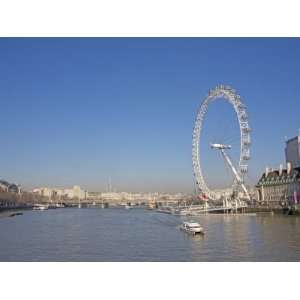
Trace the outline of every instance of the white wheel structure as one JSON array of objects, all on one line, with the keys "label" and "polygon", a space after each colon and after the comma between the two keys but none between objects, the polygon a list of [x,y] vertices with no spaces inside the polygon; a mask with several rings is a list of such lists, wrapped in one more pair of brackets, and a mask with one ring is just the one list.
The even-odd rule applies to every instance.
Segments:
[{"label": "white wheel structure", "polygon": [[[196,185],[202,198],[212,200],[218,200],[218,195],[208,187],[204,179],[201,167],[201,159],[199,150],[199,146],[201,139],[201,131],[203,126],[203,122],[210,103],[221,98],[227,100],[233,107],[238,118],[240,133],[240,147],[239,162],[235,169],[232,165],[236,177],[235,183],[243,189],[246,195],[246,199],[250,197],[244,185],[244,179],[245,175],[248,171],[248,162],[250,158],[250,143],[251,145],[250,134],[251,130],[248,123],[248,117],[245,106],[242,101],[241,96],[236,93],[236,91],[229,86],[219,85],[210,90],[207,96],[202,103],[199,108],[196,119],[193,132],[192,151],[192,157],[194,173]],[[224,158],[227,159],[225,149],[228,149],[226,145],[214,144],[221,149]]]}]

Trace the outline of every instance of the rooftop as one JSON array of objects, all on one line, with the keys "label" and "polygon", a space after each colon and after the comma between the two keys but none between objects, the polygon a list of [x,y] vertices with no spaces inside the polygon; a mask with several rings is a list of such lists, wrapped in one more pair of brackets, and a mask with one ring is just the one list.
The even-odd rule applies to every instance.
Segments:
[{"label": "rooftop", "polygon": [[290,174],[288,174],[287,169],[283,169],[281,175],[279,170],[274,170],[270,171],[266,176],[266,173],[263,173],[256,186],[267,185],[279,185],[287,183],[291,183],[296,181],[300,181],[300,168],[295,168],[290,171]]}]

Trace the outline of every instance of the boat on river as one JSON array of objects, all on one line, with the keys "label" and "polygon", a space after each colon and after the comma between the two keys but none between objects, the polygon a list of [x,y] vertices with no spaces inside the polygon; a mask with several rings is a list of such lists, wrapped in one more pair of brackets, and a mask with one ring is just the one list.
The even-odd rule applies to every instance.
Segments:
[{"label": "boat on river", "polygon": [[39,204],[35,204],[32,209],[34,210],[38,210],[42,211],[50,209],[49,208],[49,206],[47,205]]},{"label": "boat on river", "polygon": [[193,235],[204,234],[204,230],[202,226],[198,223],[193,221],[188,222],[187,220],[185,223],[184,221],[180,227],[180,229],[188,233]]},{"label": "boat on river", "polygon": [[24,214],[22,212],[18,212],[16,213],[12,213],[8,216],[10,217],[19,216]]}]

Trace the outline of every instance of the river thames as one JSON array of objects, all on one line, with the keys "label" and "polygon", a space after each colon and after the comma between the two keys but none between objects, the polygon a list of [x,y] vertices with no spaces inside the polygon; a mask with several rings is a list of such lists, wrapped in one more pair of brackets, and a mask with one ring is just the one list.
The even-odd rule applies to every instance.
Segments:
[{"label": "river thames", "polygon": [[184,219],[173,215],[163,214],[138,208],[128,210],[116,208],[102,209],[84,209],[71,208],[42,211],[24,211],[22,216],[7,217],[2,213],[0,217],[0,261],[176,261],[300,261],[300,217],[277,215],[205,215],[191,218],[203,226],[205,230],[205,236],[190,236],[179,230],[179,226]]}]

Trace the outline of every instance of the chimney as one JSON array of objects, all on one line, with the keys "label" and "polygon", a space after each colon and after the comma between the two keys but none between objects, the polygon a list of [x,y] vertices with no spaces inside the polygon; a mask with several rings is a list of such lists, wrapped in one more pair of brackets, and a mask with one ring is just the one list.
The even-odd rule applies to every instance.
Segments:
[{"label": "chimney", "polygon": [[269,173],[269,168],[267,167],[266,166],[265,175],[267,177]]},{"label": "chimney", "polygon": [[283,165],[281,164],[280,163],[279,170],[279,176],[282,176],[283,169]]},{"label": "chimney", "polygon": [[292,166],[290,162],[287,162],[287,174],[289,175],[292,169]]}]

